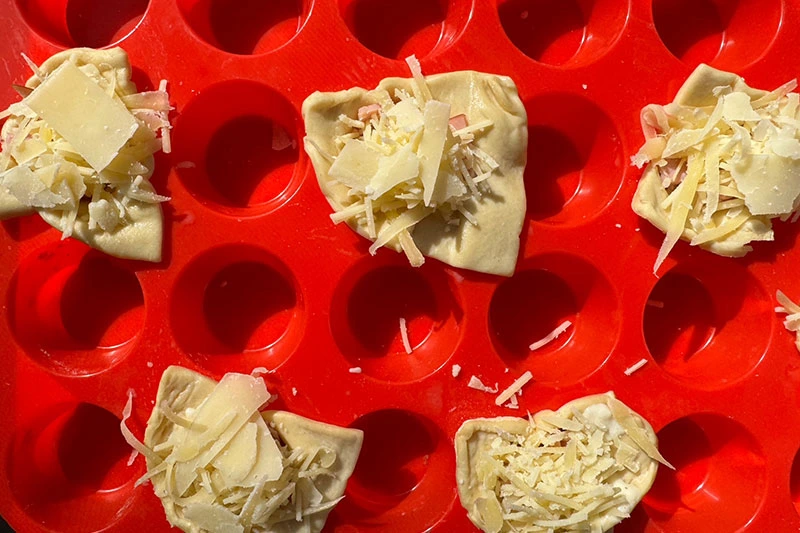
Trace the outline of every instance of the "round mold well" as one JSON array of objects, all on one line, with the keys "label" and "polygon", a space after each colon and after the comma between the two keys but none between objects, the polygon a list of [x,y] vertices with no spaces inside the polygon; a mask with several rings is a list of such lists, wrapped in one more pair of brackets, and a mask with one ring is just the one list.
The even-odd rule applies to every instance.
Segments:
[{"label": "round mold well", "polygon": [[626,164],[618,131],[610,117],[595,104],[584,97],[566,93],[550,93],[533,97],[525,102],[528,118],[528,141],[527,164],[524,175],[527,203],[527,216],[534,220],[551,224],[574,225],[595,217],[613,200],[621,185]]},{"label": "round mold well", "polygon": [[778,32],[783,15],[783,0],[652,0],[652,13],[656,31],[666,48],[676,57],[691,67],[705,62],[723,70],[738,71],[755,62],[768,50]]},{"label": "round mold well", "polygon": [[610,50],[625,28],[630,2],[623,0],[497,0],[497,8],[501,24],[507,36],[520,51],[533,60],[550,65],[568,67],[583,66],[597,60]]},{"label": "round mold well", "polygon": [[[332,333],[339,348],[352,366],[362,368],[363,373],[380,380],[392,382],[409,382],[419,380],[433,373],[450,358],[460,338],[459,327],[463,313],[449,277],[442,270],[425,266],[418,268],[411,267],[403,256],[392,254],[381,254],[378,258],[368,257],[360,260],[345,273],[334,293],[330,315]],[[402,340],[400,325],[400,318],[405,319],[411,354],[406,353]]]},{"label": "round mold well", "polygon": [[288,268],[270,252],[254,246],[230,244],[214,248],[193,259],[180,273],[171,296],[170,319],[175,339],[181,349],[201,366],[218,376],[230,371],[246,373],[257,367],[275,368],[290,357],[303,335],[303,300],[299,287]]},{"label": "round mold well", "polygon": [[131,352],[145,321],[145,308],[142,290],[136,275],[127,262],[111,258],[72,239],[43,247],[22,259],[12,279],[9,295],[9,316],[12,332],[30,357],[51,372],[62,375],[91,375],[105,370],[120,362]]},{"label": "round mold well", "polygon": [[757,512],[766,493],[766,474],[764,454],[753,435],[744,427],[733,419],[715,413],[699,413],[675,420],[658,432],[659,450],[675,467],[675,472],[661,465],[653,486],[643,500],[646,513],[662,531],[696,531],[713,522],[715,531],[738,531],[748,523]]},{"label": "round mold well", "polygon": [[[564,254],[550,254],[527,259],[521,263],[514,276],[500,283],[491,300],[488,319],[489,333],[495,348],[507,366],[518,372],[530,370],[536,381],[560,386],[575,383],[587,377],[604,364],[617,342],[620,328],[621,316],[613,287],[603,274],[590,264],[577,257]],[[567,320],[572,324],[553,341],[532,352],[528,346],[544,338]]]},{"label": "round mold well", "polygon": [[47,40],[65,48],[82,47],[101,48],[110,46],[121,41],[131,34],[143,19],[148,8],[150,0],[17,0],[18,7],[26,23],[38,34]]},{"label": "round mold well", "polygon": [[303,178],[302,161],[304,157],[298,143],[302,129],[300,117],[292,104],[276,90],[257,82],[245,80],[236,80],[215,84],[204,90],[189,103],[176,121],[173,137],[174,157],[179,178],[194,197],[209,207],[225,214],[239,216],[261,214],[275,210],[287,202],[297,190]]},{"label": "round mold well", "polygon": [[307,19],[307,14],[311,12],[312,0],[178,0],[177,4],[185,21],[198,37],[213,47],[232,54],[245,55],[264,54],[282,47],[298,34]]},{"label": "round mold well", "polygon": [[40,216],[20,216],[0,221],[0,226],[2,226],[10,238],[17,242],[21,242],[35,237],[47,231],[51,226],[44,221]]},{"label": "round mold well", "polygon": [[7,460],[9,486],[14,497],[27,514],[48,530],[70,532],[103,530],[121,518],[133,499],[134,483],[140,473],[138,469],[126,466],[132,450],[119,432],[120,420],[110,412],[93,404],[72,402],[53,405],[41,412],[16,431]]},{"label": "round mold well", "polygon": [[723,258],[707,255],[700,260],[683,263],[666,272],[654,286],[648,297],[643,313],[643,329],[646,345],[655,362],[671,376],[693,387],[708,390],[716,390],[735,383],[749,375],[762,359],[766,351],[775,317],[771,300],[755,278],[743,267]]},{"label": "round mold well", "polygon": [[790,476],[790,495],[793,506],[800,516],[800,451],[798,451],[795,456],[792,465]]},{"label": "round mold well", "polygon": [[394,2],[390,0],[339,0],[340,13],[350,31],[359,42],[374,53],[392,59],[403,59],[413,54],[420,58],[442,51],[454,43],[462,32],[470,18],[474,7],[474,0],[407,0],[403,2]]},{"label": "round mold well", "polygon": [[350,426],[364,431],[364,441],[356,468],[348,483],[346,497],[331,514],[332,524],[346,524],[364,529],[383,528],[390,522],[396,531],[425,531],[442,519],[455,497],[455,487],[450,488],[455,462],[452,444],[433,421],[419,414],[399,409],[388,409],[364,414]]}]

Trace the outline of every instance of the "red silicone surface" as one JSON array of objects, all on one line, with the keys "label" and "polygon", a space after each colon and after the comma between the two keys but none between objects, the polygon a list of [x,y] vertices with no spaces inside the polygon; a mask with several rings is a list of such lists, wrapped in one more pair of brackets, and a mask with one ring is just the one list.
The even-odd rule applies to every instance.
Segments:
[{"label": "red silicone surface", "polygon": [[[652,422],[676,473],[661,468],[654,489],[617,532],[787,531],[800,529],[800,408],[800,355],[773,310],[776,288],[799,299],[797,226],[777,223],[775,243],[760,243],[746,259],[724,259],[679,243],[657,278],[650,272],[663,235],[634,215],[629,206],[640,172],[627,163],[642,142],[637,113],[648,102],[667,102],[700,61],[742,74],[755,87],[772,88],[796,76],[800,2],[783,0],[61,0],[1,0],[0,106],[18,99],[10,86],[28,77],[21,51],[38,63],[66,47],[122,45],[128,52],[141,90],[168,78],[174,110],[173,154],[157,156],[156,188],[173,199],[166,206],[165,260],[157,265],[112,259],[61,236],[35,216],[0,223],[0,413],[0,512],[19,532],[170,531],[159,502],[149,486],[133,487],[145,464],[125,465],[129,452],[117,428],[128,389],[137,393],[131,427],[141,436],[162,371],[174,363],[214,376],[263,366],[276,371],[265,377],[281,408],[321,420],[365,430],[364,450],[344,500],[331,515],[327,532],[474,532],[456,497],[452,436],[464,419],[554,408],[579,396],[610,390]],[[385,76],[408,76],[402,57],[416,53],[426,74],[471,69],[513,76],[529,114],[528,210],[517,273],[510,280],[461,271],[431,260],[418,270],[387,249],[370,258],[366,243],[343,225],[334,226],[307,157],[299,147],[275,153],[268,147],[275,126],[302,140],[301,103],[313,91],[375,86]],[[471,374],[503,388],[527,368],[536,380],[524,388],[520,412],[494,407],[493,396],[466,387]],[[568,333],[535,354],[526,348],[566,318],[575,323]],[[413,355],[403,353],[398,318],[407,318]],[[622,371],[644,357],[649,363],[629,378]]]}]

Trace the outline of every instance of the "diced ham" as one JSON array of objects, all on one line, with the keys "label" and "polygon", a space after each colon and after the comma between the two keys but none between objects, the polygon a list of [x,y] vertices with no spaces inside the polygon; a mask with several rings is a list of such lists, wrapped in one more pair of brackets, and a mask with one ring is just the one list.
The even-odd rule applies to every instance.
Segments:
[{"label": "diced ham", "polygon": [[358,121],[364,121],[368,120],[375,115],[381,110],[381,104],[370,104],[372,105],[362,106],[358,111]]},{"label": "diced ham", "polygon": [[449,124],[453,129],[457,131],[464,128],[468,126],[467,118],[463,113],[458,115],[454,116],[449,119]]}]

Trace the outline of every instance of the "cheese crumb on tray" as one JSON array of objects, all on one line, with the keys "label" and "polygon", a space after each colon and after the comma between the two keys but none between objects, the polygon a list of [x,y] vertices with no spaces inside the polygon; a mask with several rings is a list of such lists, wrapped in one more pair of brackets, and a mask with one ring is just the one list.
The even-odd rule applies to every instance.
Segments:
[{"label": "cheese crumb on tray", "polygon": [[328,513],[343,497],[346,483],[356,464],[363,438],[361,430],[342,428],[314,421],[283,411],[259,411],[271,398],[262,378],[236,373],[226,374],[219,383],[187,369],[172,365],[162,375],[156,400],[142,443],[135,438],[125,424],[132,410],[132,395],[123,414],[121,427],[126,440],[147,459],[148,473],[136,483],[151,481],[156,494],[161,500],[169,523],[189,533],[208,532],[244,533],[266,531],[299,532],[319,532],[324,526]]},{"label": "cheese crumb on tray", "polygon": [[30,62],[35,74],[18,91],[24,98],[0,113],[0,120],[5,119],[0,136],[0,219],[37,212],[48,223],[62,232],[62,238],[73,237],[113,256],[158,262],[161,258],[163,219],[160,203],[170,199],[156,193],[149,180],[154,170],[153,153],[170,151],[169,97],[166,91],[166,81],[162,81],[158,90],[139,93],[130,79],[131,67],[126,53],[120,48],[105,50],[78,48],[57,53],[38,67]]},{"label": "cheese crumb on tray", "polygon": [[632,203],[633,210],[667,234],[654,265],[655,273],[680,238],[722,256],[740,257],[752,250],[751,242],[773,240],[772,219],[788,220],[798,213],[800,202],[800,123],[798,116],[800,96],[796,91],[797,83],[795,79],[770,92],[749,87],[739,75],[700,65],[686,81],[671,104],[664,105],[650,104],[641,111],[641,122],[646,142],[632,160],[635,165],[647,167],[640,181]]},{"label": "cheese crumb on tray", "polygon": [[471,521],[485,533],[551,533],[573,531],[606,532],[627,517],[653,484],[659,462],[671,467],[657,450],[657,437],[648,422],[609,393],[579,398],[554,411],[544,410],[526,419],[515,416],[466,420],[455,435],[457,485],[460,499]]},{"label": "cheese crumb on tray", "polygon": [[412,79],[386,78],[372,91],[358,88],[332,93],[314,93],[302,104],[307,133],[303,143],[314,167],[322,191],[335,212],[330,216],[334,223],[344,222],[373,243],[368,250],[373,256],[381,246],[404,252],[412,266],[419,266],[430,256],[453,266],[508,276],[513,274],[519,249],[519,239],[526,207],[523,173],[527,155],[527,115],[511,78],[465,70],[424,77],[414,56],[407,59]]}]

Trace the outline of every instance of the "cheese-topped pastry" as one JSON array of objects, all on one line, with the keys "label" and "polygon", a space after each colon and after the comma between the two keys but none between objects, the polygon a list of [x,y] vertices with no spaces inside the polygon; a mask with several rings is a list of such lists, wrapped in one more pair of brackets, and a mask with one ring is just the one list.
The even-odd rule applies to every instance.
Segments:
[{"label": "cheese-topped pastry", "polygon": [[426,255],[451,265],[488,273],[510,276],[515,268],[526,205],[523,177],[527,151],[527,116],[513,81],[508,77],[470,71],[453,72],[423,77],[415,58],[408,59],[414,78],[386,78],[372,91],[358,88],[332,93],[313,93],[302,105],[307,134],[303,142],[314,167],[322,191],[335,212],[331,217],[335,223],[346,222],[358,233],[374,242],[369,251],[374,254],[383,245],[405,253],[414,267],[422,264]]},{"label": "cheese-topped pastry", "polygon": [[159,150],[169,151],[169,103],[165,83],[156,91],[138,93],[131,79],[131,67],[126,53],[120,48],[101,50],[78,48],[57,53],[38,67],[30,62],[34,74],[23,87],[16,88],[24,98],[0,114],[0,120],[6,118],[0,133],[0,219],[38,212],[46,222],[62,231],[63,238],[72,236],[113,256],[160,262],[163,236],[162,212],[159,203],[169,199],[157,194],[149,181],[154,169],[153,154]]}]

